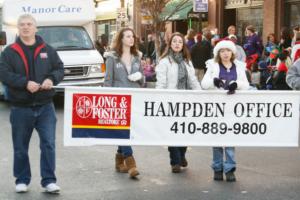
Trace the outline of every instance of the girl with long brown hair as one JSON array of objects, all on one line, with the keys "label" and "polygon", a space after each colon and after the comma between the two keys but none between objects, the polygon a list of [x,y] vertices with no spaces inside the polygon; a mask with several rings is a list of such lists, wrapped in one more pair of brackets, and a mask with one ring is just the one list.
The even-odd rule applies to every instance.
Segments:
[{"label": "girl with long brown hair", "polygon": [[[104,87],[117,87],[134,88],[138,88],[142,87],[144,83],[143,70],[141,66],[141,57],[136,47],[136,37],[134,31],[130,28],[122,28],[117,34],[112,45],[112,51],[107,53],[106,58],[106,67],[107,69],[104,83]],[[119,146],[117,152],[115,159],[115,167],[118,172],[124,173],[128,172],[130,177],[133,178],[139,175],[131,146]]]},{"label": "girl with long brown hair", "polygon": [[[201,88],[199,83],[195,75],[195,71],[191,61],[190,55],[183,35],[180,33],[173,33],[168,43],[167,47],[160,60],[156,68],[156,73],[157,77],[156,88],[161,89],[177,89],[181,90],[196,89],[200,90]],[[188,164],[185,155],[187,147],[168,147],[170,154],[170,159],[171,169],[173,173],[177,173],[181,172],[181,167],[187,167]]]}]

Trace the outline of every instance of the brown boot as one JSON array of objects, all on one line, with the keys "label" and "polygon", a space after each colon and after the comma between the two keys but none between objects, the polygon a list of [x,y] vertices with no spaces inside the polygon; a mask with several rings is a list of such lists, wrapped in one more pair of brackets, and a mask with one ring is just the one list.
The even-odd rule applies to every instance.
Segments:
[{"label": "brown boot", "polygon": [[176,165],[172,165],[171,167],[172,171],[172,173],[180,173],[181,171],[181,166],[177,164]]},{"label": "brown boot", "polygon": [[117,153],[115,157],[115,167],[117,172],[126,173],[128,172],[128,168],[125,166],[124,161],[124,157],[121,153]]},{"label": "brown boot", "polygon": [[139,175],[139,173],[136,167],[136,163],[134,157],[132,156],[128,156],[130,157],[125,158],[125,164],[128,170],[128,171],[130,178],[134,178]]}]

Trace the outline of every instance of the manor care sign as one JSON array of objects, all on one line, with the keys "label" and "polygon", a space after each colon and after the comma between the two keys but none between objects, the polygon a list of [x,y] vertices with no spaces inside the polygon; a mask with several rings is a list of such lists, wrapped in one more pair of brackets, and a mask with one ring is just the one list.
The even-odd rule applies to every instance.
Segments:
[{"label": "manor care sign", "polygon": [[65,146],[108,145],[157,145],[180,146],[271,146],[293,147],[298,146],[299,124],[299,105],[300,93],[293,91],[238,91],[233,95],[227,95],[225,91],[190,91],[143,89],[109,88],[93,87],[71,87],[65,89],[64,134],[64,142]]}]

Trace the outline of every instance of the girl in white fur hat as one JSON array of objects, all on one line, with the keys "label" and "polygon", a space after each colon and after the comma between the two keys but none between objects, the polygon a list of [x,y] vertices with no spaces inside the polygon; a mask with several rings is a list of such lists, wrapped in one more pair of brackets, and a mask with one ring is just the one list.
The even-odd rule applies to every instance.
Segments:
[{"label": "girl in white fur hat", "polygon": [[[232,41],[227,40],[223,40],[218,43],[213,50],[214,58],[207,61],[206,64],[207,70],[201,83],[202,89],[213,89],[228,90],[227,94],[234,94],[236,90],[247,90],[249,87],[249,83],[246,76],[246,63],[239,61],[235,59],[236,51],[237,51],[235,45]],[[236,162],[234,157],[235,153],[234,147],[213,147],[213,160],[212,167],[214,171],[214,180],[219,181],[223,180],[223,172],[226,176],[226,181],[231,182],[237,181],[235,177],[234,172],[236,168]],[[225,152],[225,162],[223,159],[224,150]]]}]

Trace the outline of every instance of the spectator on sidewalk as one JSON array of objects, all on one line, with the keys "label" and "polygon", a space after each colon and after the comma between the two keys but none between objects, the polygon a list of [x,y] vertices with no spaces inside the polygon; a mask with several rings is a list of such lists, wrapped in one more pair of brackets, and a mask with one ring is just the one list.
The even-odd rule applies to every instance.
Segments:
[{"label": "spectator on sidewalk", "polygon": [[268,57],[273,49],[278,49],[278,45],[276,40],[275,35],[274,33],[270,33],[269,35],[268,33],[267,40],[264,50],[263,56]]},{"label": "spectator on sidewalk", "polygon": [[251,82],[250,82],[252,86],[257,87],[255,88],[260,89],[261,85],[260,87],[261,79],[261,72],[259,70],[258,63],[253,63],[251,67]]},{"label": "spectator on sidewalk", "polygon": [[223,39],[231,39],[228,37],[234,35],[236,38],[236,42],[234,42],[238,45],[242,44],[241,43],[241,39],[237,36],[236,31],[236,27],[234,25],[230,25],[227,30],[227,34],[229,34]]},{"label": "spectator on sidewalk", "polygon": [[235,44],[237,51],[236,55],[236,59],[242,62],[246,62],[246,55],[244,50],[241,46],[237,44],[237,37],[234,35],[229,35],[228,38],[230,40]]},{"label": "spectator on sidewalk", "polygon": [[138,50],[142,53],[142,57],[144,57],[145,59],[146,55],[146,48],[144,42],[145,41],[142,41],[140,37],[137,36],[136,39],[136,41],[137,45],[136,43]]},{"label": "spectator on sidewalk", "polygon": [[146,57],[150,57],[153,62],[156,60],[156,56],[155,43],[155,38],[153,34],[148,34],[147,40],[146,51]]},{"label": "spectator on sidewalk", "polygon": [[55,164],[55,140],[56,120],[55,109],[52,100],[55,92],[52,86],[57,84],[63,80],[64,73],[63,64],[57,53],[52,47],[45,43],[41,37],[37,35],[36,21],[30,14],[24,14],[19,17],[17,24],[19,35],[14,43],[6,48],[1,55],[0,68],[0,79],[8,88],[9,100],[12,105],[10,117],[12,132],[14,155],[14,165],[13,169],[16,180],[16,192],[23,193],[28,191],[28,186],[31,181],[31,171],[28,153],[30,140],[34,129],[36,129],[38,133],[40,141],[41,157],[40,162],[41,178],[42,176],[41,184],[45,191],[51,193],[59,193],[60,187],[56,185]]},{"label": "spectator on sidewalk", "polygon": [[288,57],[288,52],[285,50],[279,54],[279,58],[277,59],[281,62],[280,63],[278,67],[275,71],[273,75],[273,89],[276,90],[290,90],[291,88],[287,85],[286,80],[286,75],[289,68],[290,67],[286,65],[286,62],[285,62]]},{"label": "spectator on sidewalk", "polygon": [[281,30],[280,41],[279,46],[281,50],[285,50],[284,49],[288,50],[290,49],[292,44],[292,40],[291,36],[290,29],[286,27],[283,27]]},{"label": "spectator on sidewalk", "polygon": [[300,33],[300,29],[299,25],[298,25],[294,27],[293,30],[293,36],[291,44],[291,46],[292,48],[295,44],[296,40],[296,36],[299,31]]},{"label": "spectator on sidewalk", "polygon": [[247,26],[245,31],[246,37],[246,41],[243,47],[245,47],[244,48],[247,58],[246,57],[247,69],[249,69],[250,70],[252,63],[258,61],[262,54],[263,48],[262,42],[259,36],[256,34],[255,29],[252,25],[248,25],[250,26]]},{"label": "spectator on sidewalk", "polygon": [[142,65],[145,78],[146,82],[152,82],[156,81],[156,77],[155,68],[154,64],[151,62],[151,58],[147,57],[149,58],[146,58],[145,63],[144,61]]},{"label": "spectator on sidewalk", "polygon": [[95,46],[98,51],[101,55],[103,57],[105,52],[108,50],[108,37],[104,34],[103,33],[97,41],[96,40]]},{"label": "spectator on sidewalk", "polygon": [[201,81],[203,77],[206,70],[205,66],[205,62],[211,58],[212,53],[212,47],[210,43],[205,41],[206,40],[202,40],[202,36],[201,34],[197,34],[197,42],[191,49],[191,57],[193,65],[195,69],[195,74],[199,81]]},{"label": "spectator on sidewalk", "polygon": [[188,29],[187,34],[185,37],[186,41],[186,44],[189,50],[191,50],[192,46],[194,46],[195,42],[194,36],[195,38],[196,32],[192,29]]}]

